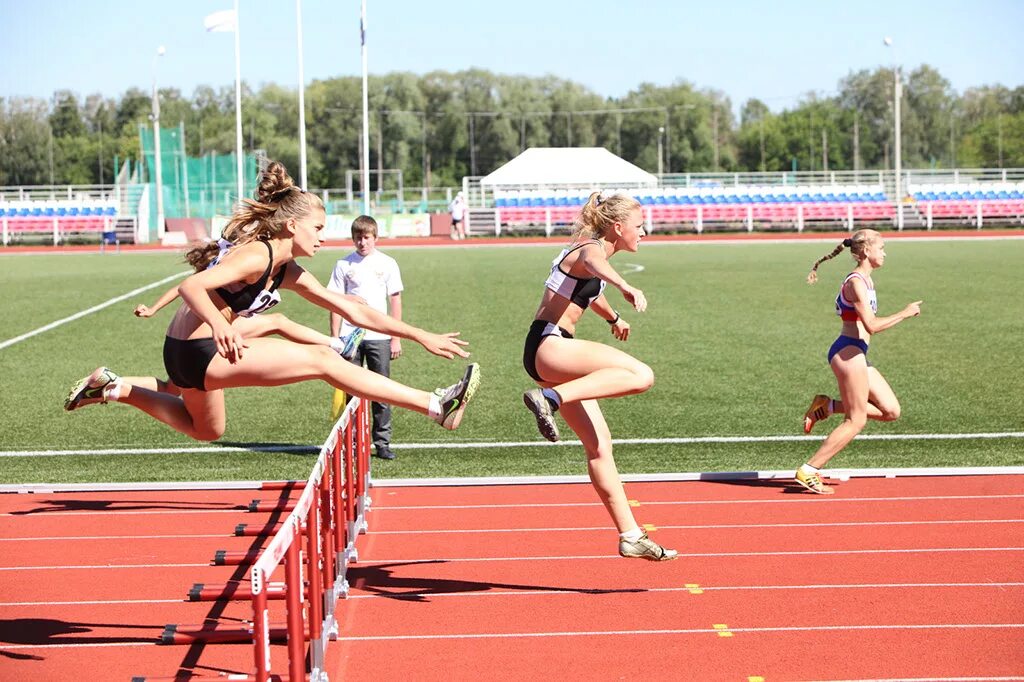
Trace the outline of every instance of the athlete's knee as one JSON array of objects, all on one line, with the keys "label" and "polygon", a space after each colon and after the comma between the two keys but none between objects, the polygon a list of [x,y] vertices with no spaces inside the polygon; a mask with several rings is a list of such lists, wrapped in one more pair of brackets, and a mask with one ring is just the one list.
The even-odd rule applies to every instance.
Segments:
[{"label": "athlete's knee", "polygon": [[215,441],[221,438],[225,431],[225,424],[204,424],[194,426],[194,431],[192,435],[196,440],[207,442]]},{"label": "athlete's knee", "polygon": [[654,383],[654,374],[652,369],[644,363],[638,362],[636,367],[632,369],[636,377],[637,387],[640,392],[645,391],[650,389]]},{"label": "athlete's knee", "polygon": [[890,404],[877,405],[881,413],[881,420],[886,421],[894,421],[900,418],[901,414],[901,406],[898,401],[894,401]]},{"label": "athlete's knee", "polygon": [[848,411],[845,416],[845,420],[853,426],[859,432],[865,427],[867,420],[867,416],[866,411],[858,409],[853,411]]}]

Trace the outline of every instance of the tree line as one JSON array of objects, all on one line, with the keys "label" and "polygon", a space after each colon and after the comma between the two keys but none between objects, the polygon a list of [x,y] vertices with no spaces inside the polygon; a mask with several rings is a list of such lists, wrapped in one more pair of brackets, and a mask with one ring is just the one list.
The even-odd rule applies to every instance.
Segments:
[{"label": "tree line", "polygon": [[[458,72],[394,73],[369,78],[370,162],[372,169],[402,169],[406,186],[455,186],[465,175],[486,175],[529,147],[602,146],[650,172],[777,171],[865,170],[891,168],[893,149],[893,71],[882,69],[853,72],[839,81],[835,95],[808,94],[790,108],[777,113],[757,98],[742,103],[738,121],[729,98],[716,89],[699,89],[684,80],[665,87],[644,83],[621,98],[605,98],[565,78],[502,75],[475,69]],[[0,98],[0,185],[111,184],[114,159],[139,161],[139,125],[151,125],[151,93],[134,88],[115,98],[58,90],[49,101],[19,97]],[[936,69],[923,65],[903,75],[902,150],[903,167],[972,168],[1024,167],[1024,86],[981,85],[958,94]],[[346,171],[359,169],[361,154],[361,80],[355,76],[313,81],[305,91],[309,185],[315,188],[344,188]],[[189,98],[173,87],[159,90],[162,126],[184,125],[188,155],[229,154],[235,149],[234,89],[200,86]],[[256,90],[243,85],[242,110],[245,151],[261,149],[298,173],[297,90],[270,84]]]}]

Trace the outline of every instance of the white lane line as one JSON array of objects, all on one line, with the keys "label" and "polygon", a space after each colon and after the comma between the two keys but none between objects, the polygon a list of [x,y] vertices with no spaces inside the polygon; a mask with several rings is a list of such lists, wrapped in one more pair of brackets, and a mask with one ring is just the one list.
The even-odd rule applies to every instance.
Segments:
[{"label": "white lane line", "polygon": [[[73,643],[59,644],[55,643],[47,644],[36,644],[16,645],[0,644],[0,651],[15,650],[35,650],[58,649],[86,648],[101,647],[141,647],[158,646],[160,645],[154,638],[154,641],[148,642],[129,642]],[[159,628],[153,627],[154,632]],[[223,678],[226,680],[231,678]]]},{"label": "white lane line", "polygon": [[[935,553],[1014,552],[1024,551],[1024,547],[958,547],[954,548],[911,548],[797,551],[710,552],[706,553],[679,553],[678,557],[693,558],[744,557],[801,556],[857,555]],[[488,562],[535,561],[620,560],[619,555],[605,555],[484,557],[467,557],[370,560],[361,558],[358,565],[410,564]],[[207,562],[205,563],[98,565],[13,566],[0,567],[0,571],[84,570],[113,569],[191,568],[224,568]]]},{"label": "white lane line", "polygon": [[[434,640],[508,638],[574,637],[659,635],[718,634],[721,630],[710,628],[683,629],[580,631],[485,633],[471,633],[428,635],[397,635],[357,636],[342,632],[342,636],[346,642],[363,641]],[[729,627],[728,632],[739,633],[814,632],[896,630],[937,630],[1016,629],[1024,628],[1023,623],[997,623],[993,624],[898,624],[768,627]]]},{"label": "white lane line", "polygon": [[39,601],[17,602],[0,602],[0,607],[53,606],[79,606],[112,605],[154,604],[173,603],[177,604],[190,603],[186,598],[179,598],[177,599],[148,599],[126,600],[94,600],[72,601]]},{"label": "white lane line", "polygon": [[[291,445],[275,446],[254,444],[250,446],[219,447],[215,446],[196,446],[165,448],[111,448],[20,450],[0,451],[0,457],[63,456],[88,455],[131,455],[240,452],[319,452],[320,446]],[[825,436],[803,435],[766,435],[762,436],[727,436],[612,439],[614,445],[666,445],[806,442],[823,440]],[[564,440],[556,443],[545,441],[517,441],[439,442],[395,444],[393,450],[445,450],[544,447],[581,447],[581,442],[577,440]],[[857,436],[857,440],[872,441],[935,440],[956,440],[1024,438],[1024,431],[1005,432],[953,433],[891,434],[863,434]]]},{"label": "white lane line", "polygon": [[[902,583],[774,585],[709,586],[704,584],[680,587],[656,588],[609,588],[530,590],[502,590],[450,592],[416,591],[366,594],[349,594],[347,599],[377,599],[381,598],[398,599],[422,596],[431,598],[440,597],[536,596],[584,594],[591,595],[634,593],[665,593],[688,592],[699,590],[704,592],[725,591],[828,590],[855,589],[921,589],[1004,588],[1024,587],[1024,582],[986,582],[982,583]],[[21,603],[4,604],[0,603],[0,606],[33,605],[34,603],[19,604]],[[354,590],[363,589],[355,585]]]},{"label": "white lane line", "polygon": [[[959,583],[887,583],[851,584],[768,585],[711,586],[702,584],[692,587],[649,588],[645,587],[627,588],[560,589],[540,590],[499,590],[456,592],[415,591],[378,594],[349,594],[348,599],[364,599],[397,598],[423,596],[432,598],[463,597],[489,597],[567,595],[577,594],[662,593],[687,592],[697,589],[707,592],[722,591],[830,590],[853,589],[905,589],[1024,588],[1024,582],[963,582]],[[42,601],[0,602],[0,607],[78,606],[189,603],[185,598],[170,599],[83,600],[79,601]]]},{"label": "white lane line", "polygon": [[176,510],[120,510],[113,508],[105,510],[87,511],[61,511],[57,510],[42,512],[9,512],[0,514],[0,517],[41,518],[46,518],[74,516],[92,516],[96,515],[109,516],[157,515],[214,514],[233,513],[243,515],[250,514],[245,506],[229,509],[193,510],[188,509]]},{"label": "white lane line", "polygon": [[[874,522],[825,522],[765,524],[714,524],[692,525],[658,525],[658,530],[696,530],[825,527],[949,525],[974,524],[1007,524],[1024,523],[1024,519],[979,519],[973,520],[882,521]],[[489,533],[574,532],[608,532],[608,526],[590,527],[506,528],[482,529],[454,529],[372,530],[368,531],[370,535],[420,535],[426,533],[435,534]],[[126,539],[131,540],[217,538],[227,541],[239,537],[226,533],[216,534],[113,536],[62,536],[8,537],[0,538],[0,542],[56,542],[101,540],[102,541]]]},{"label": "white lane line", "polygon": [[160,286],[175,279],[191,274],[191,271],[185,271],[167,277],[151,284],[138,288],[94,306],[16,337],[0,342],[0,350],[32,337],[83,317],[130,298],[150,289]]},{"label": "white lane line", "polygon": [[118,540],[122,539],[133,540],[165,539],[221,538],[226,539],[238,537],[228,533],[218,534],[194,534],[172,535],[136,535],[88,536],[48,536],[26,537],[6,537],[0,538],[0,542],[34,541],[55,542],[63,542],[75,540]]},{"label": "white lane line", "polygon": [[[957,519],[951,520],[899,521],[784,523],[768,524],[717,524],[671,525],[657,524],[657,530],[706,530],[739,529],[802,528],[841,527],[876,527],[899,526],[982,524],[1015,524],[1024,523],[1024,519],[984,519],[968,520]],[[369,530],[368,535],[403,535],[485,533],[579,532],[584,531],[608,532],[608,526],[595,527],[556,527],[449,529],[437,529]]]},{"label": "white lane line", "polygon": [[[29,571],[52,570],[88,570],[111,569],[146,569],[214,567],[214,564],[208,562],[204,563],[191,563],[149,564],[99,565],[66,565],[44,566],[20,566],[0,567],[0,571]],[[223,568],[218,565],[217,568]]]},{"label": "white lane line", "polygon": [[[918,548],[791,551],[679,553],[680,558],[764,557],[777,556],[818,556],[896,554],[937,553],[1010,552],[1023,552],[1024,547],[978,547],[970,548],[954,547],[952,548]],[[498,557],[449,557],[370,559],[360,558],[359,565],[407,564],[520,561],[543,561],[622,560],[617,554],[597,555]]]},{"label": "white lane line", "polygon": [[[991,495],[908,496],[898,497],[843,498],[811,496],[803,496],[798,499],[749,499],[727,500],[643,500],[641,506],[678,506],[748,504],[835,504],[839,503],[929,501],[1007,499],[1024,498],[1024,494]],[[23,519],[51,519],[55,517],[78,516],[100,516],[190,514],[236,513],[245,518],[250,518],[246,508],[219,510],[130,510],[120,511],[115,509],[92,511],[55,511],[43,513],[29,513],[7,512],[0,515],[0,519],[7,517]],[[577,503],[474,504],[470,505],[419,505],[397,506],[374,505],[374,512],[421,510],[443,510],[577,508],[598,507],[602,505],[598,501]],[[150,536],[155,537],[216,537],[208,535],[190,536]],[[257,523],[263,517],[253,517],[253,523]],[[1016,522],[1013,518],[995,522]],[[8,540],[25,538],[0,538],[0,542]]]},{"label": "white lane line", "polygon": [[[718,634],[720,630],[709,628],[682,629],[538,632],[482,633],[471,633],[436,635],[401,635],[355,636],[343,633],[345,642],[368,641],[490,639],[538,638],[547,637],[583,637],[705,634]],[[728,632],[739,633],[814,632],[894,630],[967,630],[990,629],[1022,629],[1024,625],[1019,623],[994,623],[990,624],[924,624],[858,625],[770,627],[754,628],[730,627]],[[0,650],[24,650],[105,647],[128,647],[159,646],[154,642],[125,642],[7,645],[0,646]],[[1016,678],[990,678],[995,679],[1020,679]]]},{"label": "white lane line", "polygon": [[[992,495],[905,496],[850,498],[843,498],[815,496],[802,496],[796,499],[745,499],[723,500],[692,500],[642,501],[641,506],[666,505],[712,505],[735,504],[828,504],[843,503],[954,500],[1011,499],[1024,498],[1024,494],[996,494]],[[538,503],[504,504],[448,505],[424,505],[388,506],[383,503],[374,504],[373,509],[375,513],[387,511],[420,510],[434,509],[438,510],[459,509],[545,508],[582,507],[602,506],[600,502],[584,502],[582,503]]]}]

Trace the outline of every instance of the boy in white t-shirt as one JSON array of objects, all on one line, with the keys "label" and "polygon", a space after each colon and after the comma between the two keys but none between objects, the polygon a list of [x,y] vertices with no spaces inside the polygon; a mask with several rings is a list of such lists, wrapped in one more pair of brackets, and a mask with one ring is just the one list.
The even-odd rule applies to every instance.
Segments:
[{"label": "boy in white t-shirt", "polygon": [[[351,230],[355,251],[337,262],[327,287],[330,290],[361,297],[373,308],[398,320],[402,317],[401,293],[403,288],[399,267],[394,259],[377,250],[378,227],[374,218],[362,214],[353,221]],[[365,364],[368,369],[384,376],[390,376],[390,363],[402,354],[401,339],[367,329],[363,339],[350,360],[357,365]],[[389,404],[373,402],[372,407],[372,437],[377,457],[389,460],[396,458],[390,449],[391,430],[391,409]],[[330,335],[345,337],[356,329],[338,314],[331,312],[330,317]],[[337,391],[333,403],[343,405],[346,398]]]}]

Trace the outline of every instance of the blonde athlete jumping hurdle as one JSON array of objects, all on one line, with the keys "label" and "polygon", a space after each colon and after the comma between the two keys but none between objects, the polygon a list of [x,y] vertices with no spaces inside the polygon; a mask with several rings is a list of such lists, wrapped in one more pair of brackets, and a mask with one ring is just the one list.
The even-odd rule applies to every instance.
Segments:
[{"label": "blonde athlete jumping hurdle", "polygon": [[613,308],[603,294],[607,282],[618,289],[636,312],[643,312],[648,304],[642,291],[629,285],[608,261],[618,251],[636,252],[645,233],[643,214],[639,203],[633,197],[617,194],[606,196],[594,191],[580,211],[571,243],[553,261],[540,306],[526,338],[523,362],[527,373],[542,387],[525,392],[524,403],[535,415],[541,434],[550,441],[560,440],[554,414],[557,410],[581,440],[587,455],[590,479],[619,532],[618,552],[621,556],[659,561],[674,559],[678,553],[653,542],[638,525],[632,513],[613,456],[610,431],[597,400],[641,393],[653,386],[654,376],[651,368],[621,350],[599,343],[574,338],[576,325],[588,307],[609,323],[611,333],[619,342],[628,340],[631,326]]}]

